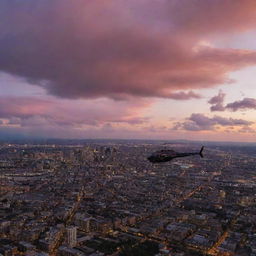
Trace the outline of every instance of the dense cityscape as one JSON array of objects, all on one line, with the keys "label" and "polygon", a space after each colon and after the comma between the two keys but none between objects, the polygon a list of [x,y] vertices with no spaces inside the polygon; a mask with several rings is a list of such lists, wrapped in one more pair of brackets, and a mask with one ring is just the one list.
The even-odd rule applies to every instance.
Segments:
[{"label": "dense cityscape", "polygon": [[255,87],[256,61],[256,0],[0,0],[0,237],[0,256],[256,256],[256,91]]},{"label": "dense cityscape", "polygon": [[30,143],[26,144],[4,143],[0,144],[0,255],[55,255],[66,256],[70,255],[99,256],[109,255],[132,256],[158,256],[221,255],[256,256],[256,218],[255,195],[256,177],[255,173],[256,151],[254,145],[241,147],[231,144],[226,146],[217,144],[206,146],[203,158],[196,156],[179,159],[160,164],[151,164],[147,159],[151,152],[161,149],[171,148],[179,152],[196,152],[202,144],[184,143],[170,143],[143,141],[106,141],[79,143]]}]

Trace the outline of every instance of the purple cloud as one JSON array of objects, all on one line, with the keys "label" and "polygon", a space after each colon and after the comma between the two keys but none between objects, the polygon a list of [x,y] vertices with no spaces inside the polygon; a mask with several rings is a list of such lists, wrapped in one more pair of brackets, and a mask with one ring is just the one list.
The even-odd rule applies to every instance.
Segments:
[{"label": "purple cloud", "polygon": [[231,82],[228,78],[227,73],[248,66],[256,64],[256,51],[232,49],[222,49],[200,46],[201,39],[218,33],[239,32],[254,28],[256,24],[255,13],[255,1],[247,0],[237,3],[227,0],[223,0],[157,1],[152,0],[144,1],[134,1],[114,0],[102,1],[96,0],[90,1],[78,0],[74,1],[66,0],[32,0],[20,1],[0,0],[0,7],[1,22],[0,27],[0,45],[1,49],[0,70],[26,79],[30,82],[46,89],[49,94],[65,98],[93,98],[106,97],[116,99],[121,99],[133,96],[146,97],[164,97],[181,100],[200,97],[188,90],[213,87],[221,83]]},{"label": "purple cloud", "polygon": [[224,127],[228,126],[232,127],[237,126],[247,127],[253,124],[253,122],[241,119],[226,118],[218,116],[215,116],[211,118],[199,113],[194,113],[184,122],[178,122],[174,127],[174,129],[181,129],[191,131],[199,131],[216,130],[217,127]]},{"label": "purple cloud", "polygon": [[256,99],[252,98],[244,98],[243,100],[232,102],[234,103],[230,103],[225,106],[225,110],[226,109],[234,111],[250,109],[256,109]]},{"label": "purple cloud", "polygon": [[208,103],[212,105],[210,109],[212,110],[210,111],[222,111],[229,110],[234,111],[252,109],[256,109],[256,99],[252,98],[245,98],[239,101],[235,101],[231,103],[224,105],[224,101],[226,94],[224,93],[220,90],[218,95],[215,96],[211,98],[208,102]]},{"label": "purple cloud", "polygon": [[210,109],[212,111],[224,111],[225,109],[225,107],[223,105],[226,94],[224,93],[220,90],[218,94],[218,95],[215,96],[211,98],[208,102],[208,103],[212,105]]}]

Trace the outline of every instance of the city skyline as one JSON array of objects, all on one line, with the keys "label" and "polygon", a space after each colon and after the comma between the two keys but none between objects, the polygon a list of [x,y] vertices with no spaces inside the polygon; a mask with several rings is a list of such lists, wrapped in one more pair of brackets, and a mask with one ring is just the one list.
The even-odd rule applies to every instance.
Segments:
[{"label": "city skyline", "polygon": [[177,1],[157,0],[118,0],[71,1],[63,0],[12,1],[2,0],[0,4],[0,12],[2,18],[0,40],[1,53],[0,64],[0,138],[13,137],[36,138],[69,138],[86,139],[93,138],[156,139],[175,139],[255,142],[256,123],[255,125],[256,95],[254,80],[256,57],[256,2],[252,0],[235,1],[185,0]]}]

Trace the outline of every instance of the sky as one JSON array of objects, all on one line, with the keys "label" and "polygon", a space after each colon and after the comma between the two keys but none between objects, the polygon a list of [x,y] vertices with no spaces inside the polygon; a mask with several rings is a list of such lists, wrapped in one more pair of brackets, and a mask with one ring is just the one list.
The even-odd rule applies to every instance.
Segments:
[{"label": "sky", "polygon": [[103,138],[148,139],[176,139],[256,142],[256,136],[256,4],[256,0],[72,0],[0,0],[0,138],[70,138],[74,139]]}]

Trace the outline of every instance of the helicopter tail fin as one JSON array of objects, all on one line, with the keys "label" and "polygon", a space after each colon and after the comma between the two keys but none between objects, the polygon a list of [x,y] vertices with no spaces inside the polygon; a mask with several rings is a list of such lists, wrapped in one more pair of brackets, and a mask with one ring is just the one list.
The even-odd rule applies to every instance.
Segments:
[{"label": "helicopter tail fin", "polygon": [[203,153],[204,146],[202,146],[200,151],[199,154],[203,159],[203,156],[204,158]]}]

